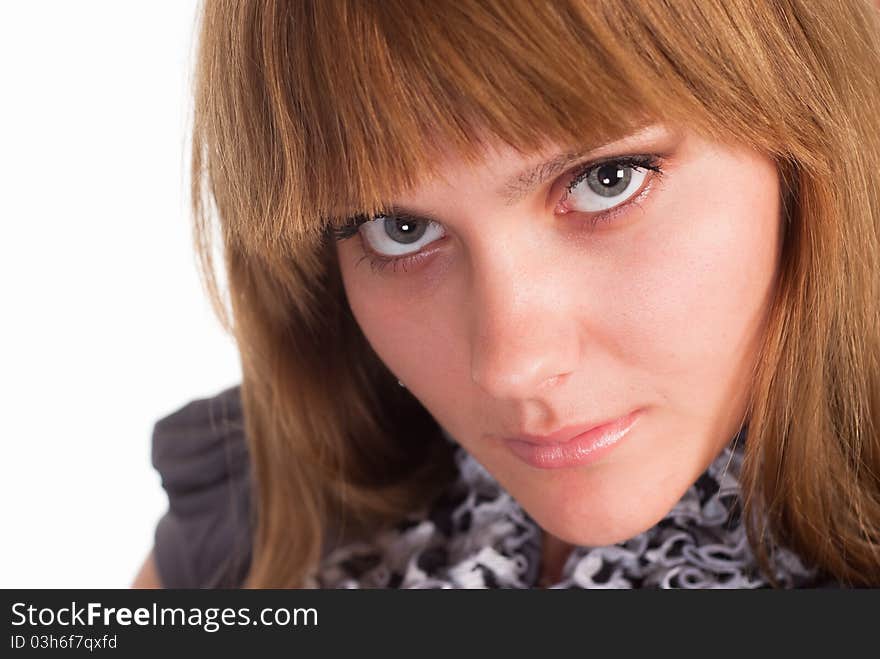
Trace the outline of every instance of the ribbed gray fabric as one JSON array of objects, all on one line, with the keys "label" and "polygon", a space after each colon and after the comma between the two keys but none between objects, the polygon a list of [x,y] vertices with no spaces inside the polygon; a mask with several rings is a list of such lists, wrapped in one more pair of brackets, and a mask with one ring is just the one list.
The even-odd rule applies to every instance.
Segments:
[{"label": "ribbed gray fabric", "polygon": [[154,554],[161,583],[167,588],[206,588],[239,587],[250,564],[252,522],[250,511],[250,479],[248,454],[245,440],[239,386],[234,386],[212,397],[194,400],[155,423],[152,435],[152,464],[159,473],[169,501],[169,507],[156,526],[154,541]]}]

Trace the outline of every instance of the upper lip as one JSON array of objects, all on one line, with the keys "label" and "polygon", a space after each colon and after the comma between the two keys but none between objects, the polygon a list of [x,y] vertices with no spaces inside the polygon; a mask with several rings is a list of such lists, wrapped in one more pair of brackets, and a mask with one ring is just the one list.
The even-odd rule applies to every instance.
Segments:
[{"label": "upper lip", "polygon": [[516,440],[537,444],[553,444],[564,443],[584,433],[621,421],[627,420],[636,412],[631,412],[622,416],[608,419],[604,421],[565,426],[554,432],[546,435],[537,435],[524,433],[513,436],[508,436],[504,439]]}]

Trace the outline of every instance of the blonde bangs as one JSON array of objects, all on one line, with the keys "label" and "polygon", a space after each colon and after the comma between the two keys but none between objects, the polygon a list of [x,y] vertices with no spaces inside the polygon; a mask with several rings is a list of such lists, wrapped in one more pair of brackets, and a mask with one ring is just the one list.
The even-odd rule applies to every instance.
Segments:
[{"label": "blonde bangs", "polygon": [[[263,15],[257,3],[240,5],[236,11],[251,12],[262,38],[250,54],[264,79],[262,94],[241,94],[241,111],[261,113],[270,132],[249,141],[263,149],[251,170],[264,176],[247,189],[262,201],[241,238],[260,254],[280,244],[288,257],[315,248],[325,229],[357,213],[378,214],[398,194],[439,171],[445,154],[452,152],[473,163],[481,159],[486,144],[495,139],[527,154],[552,144],[581,149],[615,140],[652,121],[668,121],[719,139],[736,139],[781,157],[782,144],[805,144],[798,157],[809,164],[815,123],[813,115],[828,101],[791,43],[794,35],[774,31],[777,21],[762,25],[742,15],[748,3],[645,3],[577,2],[531,3],[388,0],[381,2],[266,3]],[[247,47],[242,37],[225,46]],[[691,26],[685,39],[680,31],[682,24]]]}]

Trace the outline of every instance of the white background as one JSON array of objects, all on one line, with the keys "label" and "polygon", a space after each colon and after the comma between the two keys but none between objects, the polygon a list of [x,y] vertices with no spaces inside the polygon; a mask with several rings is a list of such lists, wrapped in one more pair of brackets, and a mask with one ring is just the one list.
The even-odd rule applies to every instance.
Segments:
[{"label": "white background", "polygon": [[156,522],[168,504],[158,475],[150,463],[150,435],[154,421],[195,398],[213,395],[241,380],[235,343],[221,329],[200,286],[191,238],[188,181],[188,140],[191,121],[190,77],[197,5],[195,0],[51,2],[0,2],[0,369],[0,524],[0,587],[128,587],[150,547]]}]

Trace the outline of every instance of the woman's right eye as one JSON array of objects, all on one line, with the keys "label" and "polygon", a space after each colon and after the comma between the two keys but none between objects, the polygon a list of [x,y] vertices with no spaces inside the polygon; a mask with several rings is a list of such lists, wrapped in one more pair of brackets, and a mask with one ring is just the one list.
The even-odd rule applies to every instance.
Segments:
[{"label": "woman's right eye", "polygon": [[378,256],[392,259],[411,255],[420,251],[427,245],[444,236],[445,231],[440,224],[431,219],[404,215],[378,215],[374,219],[361,223],[360,232],[369,249]]}]

